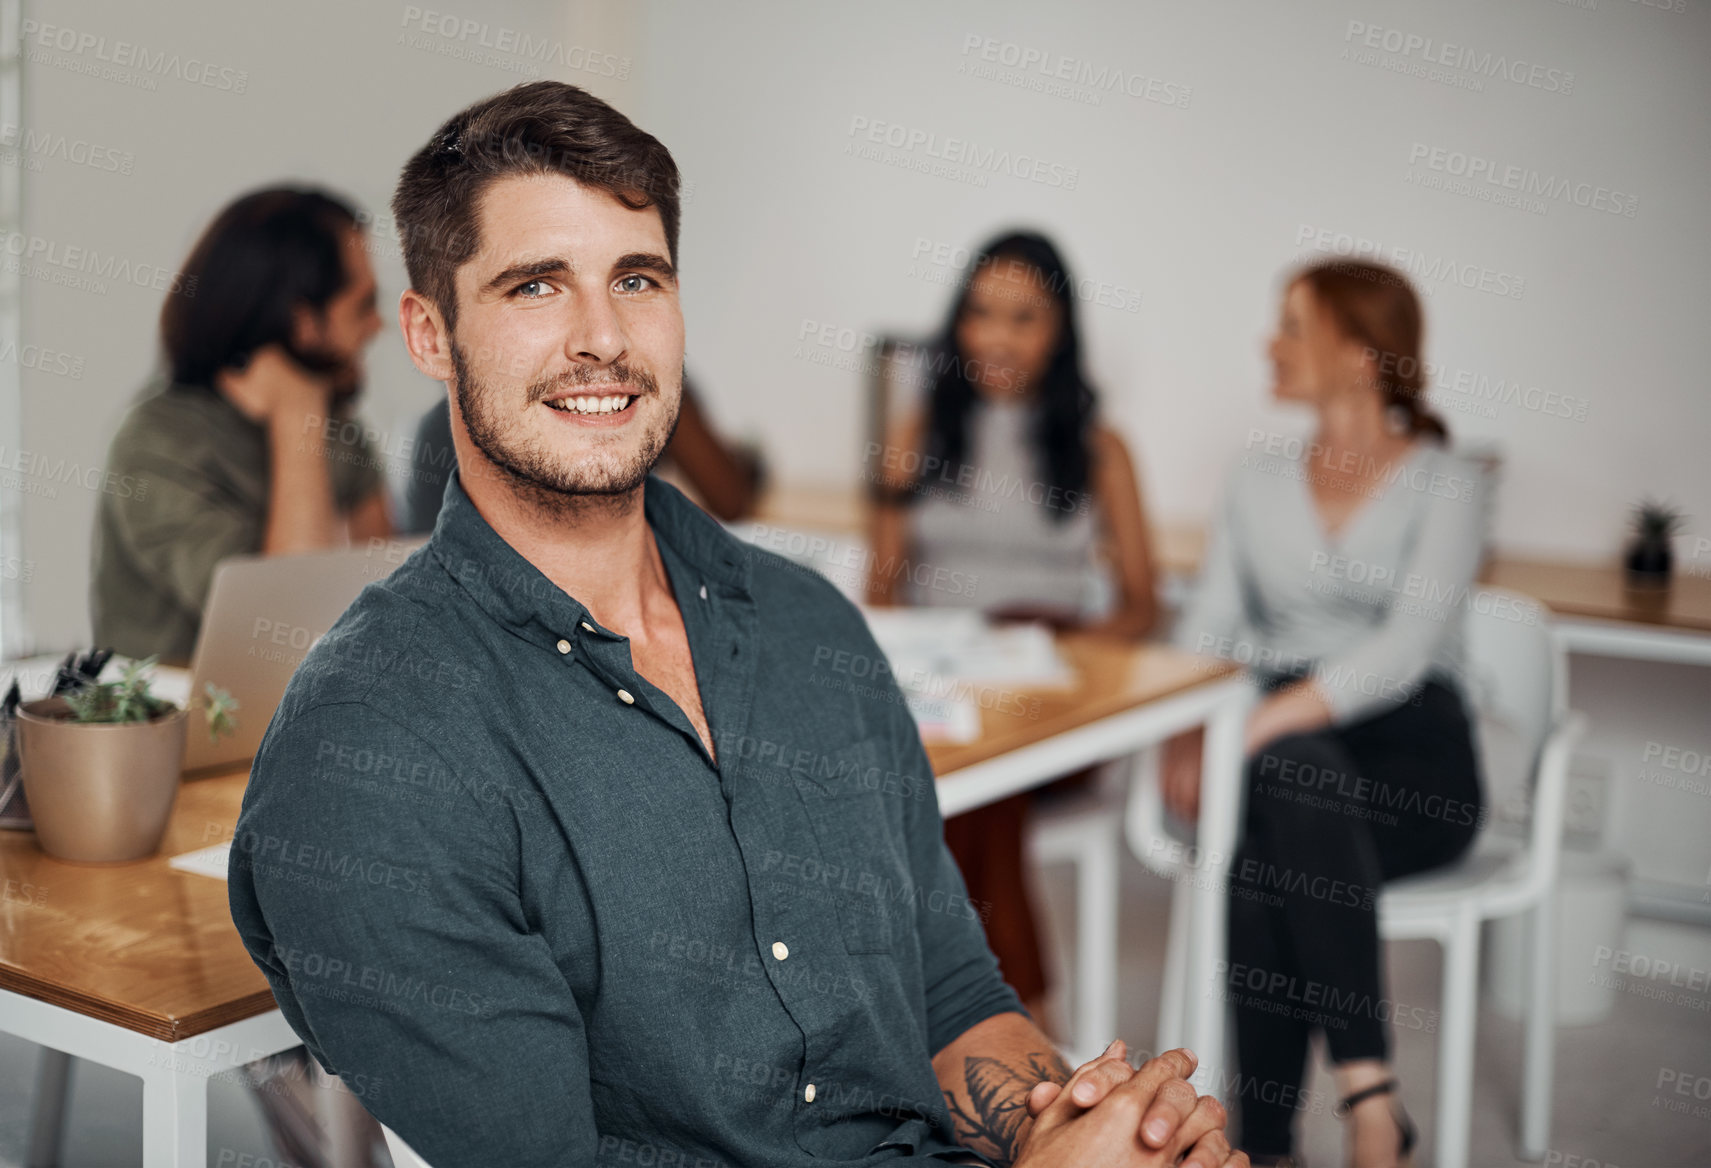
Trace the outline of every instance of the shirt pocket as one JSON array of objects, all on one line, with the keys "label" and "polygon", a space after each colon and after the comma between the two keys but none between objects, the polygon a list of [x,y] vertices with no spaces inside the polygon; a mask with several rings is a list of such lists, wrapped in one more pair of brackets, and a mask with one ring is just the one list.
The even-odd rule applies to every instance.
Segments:
[{"label": "shirt pocket", "polygon": [[867,739],[824,753],[811,768],[794,772],[795,784],[818,846],[823,868],[805,881],[814,896],[835,908],[846,950],[850,954],[892,953],[902,931],[912,926],[915,889],[907,857],[903,800],[895,775],[890,775],[890,753],[880,739]]}]

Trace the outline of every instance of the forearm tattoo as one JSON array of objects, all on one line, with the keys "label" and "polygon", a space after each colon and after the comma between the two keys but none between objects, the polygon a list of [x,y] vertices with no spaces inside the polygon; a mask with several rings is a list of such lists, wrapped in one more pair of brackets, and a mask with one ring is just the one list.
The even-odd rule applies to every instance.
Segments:
[{"label": "forearm tattoo", "polygon": [[1070,1066],[1054,1051],[1030,1053],[1021,1064],[983,1056],[965,1058],[964,1069],[965,1100],[958,1097],[958,1093],[947,1089],[944,1093],[958,1139],[967,1147],[1000,1165],[1011,1165],[1019,1151],[1020,1138],[1028,1115],[1025,1102],[1029,1093],[1041,1080],[1065,1084],[1072,1074]]}]

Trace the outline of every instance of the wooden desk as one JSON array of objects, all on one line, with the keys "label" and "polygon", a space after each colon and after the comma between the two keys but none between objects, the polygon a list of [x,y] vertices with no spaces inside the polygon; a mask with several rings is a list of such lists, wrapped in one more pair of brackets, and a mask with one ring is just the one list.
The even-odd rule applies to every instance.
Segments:
[{"label": "wooden desk", "polygon": [[1519,591],[1537,598],[1558,615],[1650,625],[1711,633],[1711,577],[1677,575],[1666,589],[1630,589],[1620,565],[1562,562],[1495,556],[1483,577],[1486,583]]},{"label": "wooden desk", "polygon": [[[948,817],[1015,792],[1007,789],[991,795],[966,780],[972,775],[991,772],[996,761],[1013,770],[1018,754],[1046,749],[1053,760],[1067,758],[1066,736],[1083,733],[1106,720],[1212,685],[1199,699],[1210,701],[1225,690],[1211,684],[1237,675],[1240,669],[1227,663],[1211,661],[1156,644],[1138,644],[1083,634],[1066,634],[1057,639],[1058,648],[1075,673],[1075,682],[1067,688],[1016,691],[993,687],[976,688],[973,693],[981,706],[981,737],[968,744],[931,743],[926,749],[938,781],[941,809]],[[1046,782],[1092,763],[1124,754],[1120,752],[1060,764],[1038,781]],[[1028,766],[1029,774],[1041,768]]]},{"label": "wooden desk", "polygon": [[[8,894],[0,909],[0,1028],[48,1047],[143,1077],[145,1164],[150,1168],[206,1165],[206,1083],[214,1075],[234,1075],[243,1064],[298,1045],[231,923],[225,883],[168,867],[168,858],[231,838],[247,777],[239,773],[183,784],[161,852],[145,862],[105,866],[66,864],[43,855],[30,833],[0,832],[0,877]],[[1204,724],[1238,747],[1246,687],[1232,677],[1233,668],[1162,648],[1071,635],[1059,643],[1077,676],[1073,686],[983,701],[983,736],[974,743],[930,748],[945,814],[953,815],[1043,783],[1092,763],[1126,756],[1181,730]],[[1076,1030],[1103,1042],[1115,1027],[1116,953],[1114,918],[1095,944],[1100,992],[1083,999]],[[1111,871],[1110,916],[1115,916],[1115,870]],[[1221,918],[1222,900],[1202,908]]]},{"label": "wooden desk", "polygon": [[[1193,880],[1179,880],[1173,897],[1173,929],[1187,930],[1186,985],[1208,985],[1223,955],[1227,907],[1223,877],[1236,843],[1243,733],[1252,692],[1236,667],[1157,645],[1137,644],[1084,635],[1060,636],[1058,646],[1076,672],[1072,687],[1028,692],[974,691],[982,707],[982,738],[970,744],[929,746],[942,813],[949,817],[1046,783],[1092,764],[1127,758],[1178,733],[1204,726],[1206,734],[1199,845],[1204,859]],[[1117,838],[1098,854],[1082,856],[1083,878],[1079,883],[1073,1055],[1078,1062],[1094,1057],[1116,1031],[1118,902]],[[1227,1089],[1213,1072],[1224,1046],[1222,997],[1194,994],[1179,1015],[1181,997],[1168,977],[1159,1033],[1202,1053],[1199,1089],[1219,1095]],[[1153,844],[1137,826],[1147,820],[1143,807],[1159,798],[1155,783],[1131,780],[1120,832],[1143,857]]]},{"label": "wooden desk", "polygon": [[64,863],[44,855],[29,832],[0,831],[0,877],[9,889],[22,885],[41,890],[39,907],[5,903],[0,919],[0,988],[49,1002],[171,1044],[274,1008],[271,990],[243,946],[231,921],[224,882],[169,868],[168,858],[230,839],[247,779],[247,772],[182,784],[161,853],[146,861],[111,866]]},{"label": "wooden desk", "polygon": [[[238,773],[183,784],[159,855],[138,863],[96,866],[65,863],[44,855],[29,832],[0,831],[0,1018],[0,1029],[48,1048],[137,1075],[144,1081],[143,1156],[144,1168],[205,1168],[207,1152],[207,1081],[216,1076],[236,1077],[245,1063],[301,1045],[278,1011],[265,978],[253,964],[231,922],[225,882],[169,868],[168,858],[231,838],[248,774]],[[57,1126],[57,1100],[38,1100],[38,1110]],[[62,1085],[64,1055],[56,1056]]]},{"label": "wooden desk", "polygon": [[[1668,590],[1648,591],[1628,589],[1621,565],[1544,559],[1498,554],[1487,563],[1481,582],[1529,594],[1542,602],[1559,618],[1627,624],[1649,629],[1692,635],[1711,633],[1711,577],[1677,574]],[[842,486],[781,484],[773,486],[762,499],[755,518],[762,524],[859,536],[866,534],[866,503],[857,490]],[[1204,528],[1194,523],[1153,523],[1153,553],[1162,572],[1187,577],[1197,573],[1205,542]]]},{"label": "wooden desk", "polygon": [[1711,577],[1677,574],[1667,589],[1647,590],[1629,588],[1620,565],[1546,561],[1500,556],[1493,558],[1482,575],[1483,582],[1525,593],[1538,599],[1553,613],[1556,636],[1567,652],[1711,666]]}]

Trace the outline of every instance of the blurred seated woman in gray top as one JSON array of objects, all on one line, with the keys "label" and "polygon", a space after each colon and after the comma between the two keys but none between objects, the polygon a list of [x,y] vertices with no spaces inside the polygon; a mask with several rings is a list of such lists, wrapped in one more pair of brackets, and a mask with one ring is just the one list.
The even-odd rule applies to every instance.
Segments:
[{"label": "blurred seated woman in gray top", "polygon": [[[1243,843],[1232,868],[1228,991],[1235,1010],[1241,1079],[1242,1146],[1257,1164],[1288,1164],[1311,1032],[1322,1030],[1349,1121],[1350,1164],[1370,1168],[1406,1162],[1414,1141],[1412,1124],[1390,1097],[1399,1089],[1388,1065],[1387,1008],[1375,903],[1383,882],[1451,862],[1467,850],[1484,818],[1479,772],[1460,683],[1464,607],[1482,555],[1486,492],[1479,468],[1448,450],[1446,428],[1422,403],[1422,312],[1404,277],[1378,264],[1338,260],[1305,269],[1286,286],[1279,330],[1269,345],[1277,400],[1311,408],[1317,424],[1307,439],[1253,429],[1215,516],[1196,595],[1177,624],[1177,646],[1245,664],[1264,693],[1250,716],[1246,736],[1248,798]],[[1197,814],[1201,739],[1188,734],[1167,745],[1164,768],[1167,802],[1185,819]],[[1301,987],[1316,985],[1312,1009],[1302,1010]]]},{"label": "blurred seated woman in gray top", "polygon": [[[1133,638],[1149,632],[1156,614],[1147,524],[1133,463],[1121,438],[1097,418],[1095,393],[1082,372],[1072,279],[1053,244],[1036,233],[1002,235],[977,252],[973,270],[936,345],[915,351],[932,376],[923,410],[902,422],[864,472],[876,491],[868,602],[977,607],[1000,618],[1034,619]],[[1037,1018],[1047,986],[1037,934],[1022,873],[1022,835],[1029,798],[1024,794],[951,819],[945,834],[975,901],[985,906],[988,938],[1006,978]]]}]

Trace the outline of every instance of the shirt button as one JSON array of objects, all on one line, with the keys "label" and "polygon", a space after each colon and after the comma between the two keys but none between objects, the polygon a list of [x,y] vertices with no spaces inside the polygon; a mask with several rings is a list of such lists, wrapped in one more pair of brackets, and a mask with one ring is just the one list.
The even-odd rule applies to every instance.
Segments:
[{"label": "shirt button", "polygon": [[812,1083],[808,1083],[804,1090],[804,1100],[808,1103],[812,1103],[816,1096],[816,1086]]},{"label": "shirt button", "polygon": [[582,621],[581,626],[583,629],[591,633],[596,632],[595,628],[588,621]]},{"label": "shirt button", "polygon": [[627,705],[633,705],[635,700],[633,696],[628,691],[620,688],[616,692],[619,699]]},{"label": "shirt button", "polygon": [[567,654],[571,652],[572,647],[570,641],[563,639],[559,639],[556,644],[557,650],[562,654]]},{"label": "shirt button", "polygon": [[788,958],[789,954],[789,950],[786,944],[781,941],[775,941],[770,948],[775,959],[782,962]]},{"label": "shirt button", "polygon": [[702,585],[699,592],[700,598],[704,600],[708,599],[708,592],[706,586]]}]

